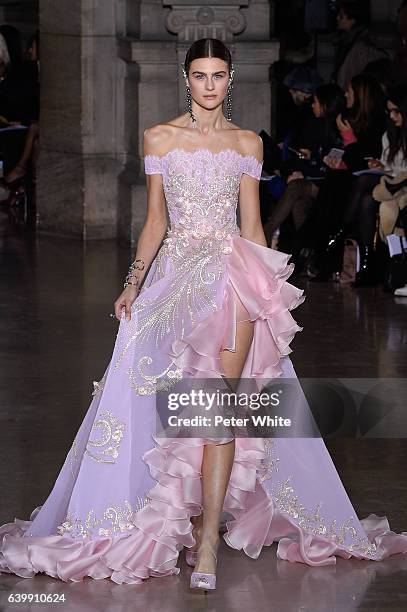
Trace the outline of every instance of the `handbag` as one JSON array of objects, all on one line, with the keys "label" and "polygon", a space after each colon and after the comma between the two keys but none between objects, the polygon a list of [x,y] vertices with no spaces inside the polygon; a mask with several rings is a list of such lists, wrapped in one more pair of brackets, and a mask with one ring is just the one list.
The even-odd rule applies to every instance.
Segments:
[{"label": "handbag", "polygon": [[403,243],[401,235],[400,238],[401,253],[394,255],[390,258],[385,271],[384,278],[384,290],[387,291],[392,292],[396,289],[402,287],[407,284],[407,251]]}]

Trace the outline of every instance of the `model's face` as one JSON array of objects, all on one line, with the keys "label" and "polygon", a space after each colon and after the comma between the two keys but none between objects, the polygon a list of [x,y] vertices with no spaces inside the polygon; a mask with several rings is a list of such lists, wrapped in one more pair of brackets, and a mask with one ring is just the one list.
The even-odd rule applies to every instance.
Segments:
[{"label": "model's face", "polygon": [[387,100],[387,111],[389,115],[391,120],[394,124],[395,126],[400,127],[402,126],[403,122],[403,117],[399,109],[394,103],[389,100],[388,102]]},{"label": "model's face", "polygon": [[324,116],[324,109],[317,97],[314,95],[313,99],[312,108],[314,115],[316,118],[320,118]]},{"label": "model's face", "polygon": [[203,58],[193,60],[190,65],[187,78],[193,100],[200,106],[208,110],[212,110],[221,105],[226,96],[229,80],[229,72],[227,62],[218,58]]},{"label": "model's face", "polygon": [[355,102],[355,98],[354,91],[351,84],[350,83],[345,94],[347,108],[352,108]]}]

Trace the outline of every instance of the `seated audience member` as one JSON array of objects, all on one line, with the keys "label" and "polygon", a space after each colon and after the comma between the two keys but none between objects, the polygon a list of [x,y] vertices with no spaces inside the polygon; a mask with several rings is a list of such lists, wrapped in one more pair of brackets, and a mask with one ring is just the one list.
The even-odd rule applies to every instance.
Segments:
[{"label": "seated audience member", "polygon": [[[39,34],[38,30],[31,38],[27,47],[25,66],[26,78],[32,81],[31,87],[32,93],[31,101],[32,105],[31,107],[32,121],[29,122],[29,128],[25,140],[23,149],[17,162],[11,170],[5,175],[5,182],[11,185],[24,177],[27,172],[28,164],[32,162],[32,168],[35,174],[35,167],[38,154],[39,141],[39,127],[38,123],[39,113],[39,53],[40,49],[39,42]],[[37,90],[36,92],[34,83],[36,83]]]},{"label": "seated audience member", "polygon": [[27,165],[36,149],[38,136],[39,100],[39,74],[38,70],[39,56],[39,38],[37,32],[32,38],[28,47],[25,60],[22,53],[20,36],[17,30],[10,26],[0,26],[0,31],[6,40],[10,61],[0,86],[0,114],[3,118],[3,125],[7,127],[17,127],[21,125],[28,127],[28,131],[19,129],[0,131],[0,145],[3,155],[5,182],[11,184],[22,178],[26,173]]},{"label": "seated audience member", "polygon": [[0,115],[6,118],[9,123],[21,123],[27,125],[33,120],[38,120],[38,98],[39,94],[38,77],[38,66],[36,61],[24,61],[21,46],[20,36],[17,29],[10,26],[4,25],[0,27],[0,32],[6,41],[10,58],[10,62],[0,84]]},{"label": "seated audience member", "polygon": [[312,106],[314,92],[323,82],[319,74],[311,67],[304,65],[300,65],[293,69],[284,79],[284,85],[288,88],[292,105],[287,117],[287,127],[284,134],[284,141],[280,146],[282,150],[282,160],[287,159],[289,146],[296,148],[308,140],[309,136],[312,131],[312,124],[314,117]]}]

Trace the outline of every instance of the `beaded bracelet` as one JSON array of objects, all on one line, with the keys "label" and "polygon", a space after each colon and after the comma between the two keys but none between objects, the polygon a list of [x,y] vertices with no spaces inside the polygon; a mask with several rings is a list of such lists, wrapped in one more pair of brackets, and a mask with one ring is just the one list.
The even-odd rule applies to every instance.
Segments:
[{"label": "beaded bracelet", "polygon": [[[125,289],[128,285],[132,285],[137,286],[139,285],[139,281],[138,277],[133,276],[132,274],[128,274],[126,277],[123,287],[124,286]],[[134,283],[130,281],[130,278],[132,278],[137,281]]]},{"label": "beaded bracelet", "polygon": [[125,288],[129,285],[137,286],[138,288],[139,283],[137,282],[138,283],[134,283],[127,281],[126,281],[123,286]]},{"label": "beaded bracelet", "polygon": [[[124,288],[125,288],[129,285],[138,286],[139,284],[139,278],[133,275],[133,271],[136,269],[137,270],[143,270],[145,266],[145,262],[141,259],[135,259],[132,263],[129,268],[128,273],[125,279]],[[130,278],[136,279],[135,283],[131,282],[130,283]],[[136,263],[141,263],[142,265],[141,267],[136,265],[138,264]]]},{"label": "beaded bracelet", "polygon": [[[144,270],[145,264],[145,262],[141,259],[135,259],[133,263],[130,266],[129,270],[133,270],[136,269],[140,270]],[[142,267],[138,267],[136,264],[141,261]]]}]

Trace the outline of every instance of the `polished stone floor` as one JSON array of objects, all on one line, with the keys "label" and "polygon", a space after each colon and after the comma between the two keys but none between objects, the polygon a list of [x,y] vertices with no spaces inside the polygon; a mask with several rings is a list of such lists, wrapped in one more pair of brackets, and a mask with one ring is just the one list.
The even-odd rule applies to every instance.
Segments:
[{"label": "polished stone floor", "polygon": [[[126,273],[132,251],[109,241],[94,242],[84,245],[78,241],[34,234],[12,224],[4,212],[0,216],[0,417],[1,439],[0,462],[0,524],[19,518],[28,519],[32,510],[43,502],[49,493],[89,404],[93,388],[92,381],[100,379],[110,358],[118,325],[109,315]],[[257,561],[223,544],[221,548],[217,590],[207,595],[189,592],[188,585],[190,572],[181,554],[179,576],[149,580],[141,586],[118,586],[107,580],[67,584],[43,575],[28,580],[5,574],[0,574],[0,610],[45,609],[43,605],[7,604],[9,593],[56,593],[65,595],[65,604],[47,604],[47,609],[93,611],[158,610],[264,611],[289,612],[300,611],[407,610],[407,555],[399,555],[379,563],[339,559],[334,567],[314,568],[275,559],[276,544],[264,548]],[[294,340],[292,360],[300,377],[358,377],[402,380],[407,378],[407,300],[383,293],[380,289],[355,290],[334,284],[311,284],[299,279],[307,294],[306,302],[293,314],[304,330]],[[326,440],[327,444],[359,517],[371,513],[386,514],[394,531],[407,531],[407,455],[406,432],[400,429],[400,436]]]}]

